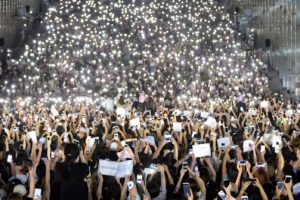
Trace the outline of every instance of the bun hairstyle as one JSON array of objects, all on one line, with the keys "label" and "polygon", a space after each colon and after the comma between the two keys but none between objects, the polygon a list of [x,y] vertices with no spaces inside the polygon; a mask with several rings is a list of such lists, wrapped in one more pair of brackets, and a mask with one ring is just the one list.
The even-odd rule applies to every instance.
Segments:
[{"label": "bun hairstyle", "polygon": [[59,175],[59,179],[64,182],[72,182],[72,178],[70,174],[70,172],[73,168],[75,163],[75,161],[78,157],[80,153],[80,149],[79,148],[76,144],[72,143],[69,143],[65,146],[64,151],[65,160],[64,160],[62,169],[60,171]]}]

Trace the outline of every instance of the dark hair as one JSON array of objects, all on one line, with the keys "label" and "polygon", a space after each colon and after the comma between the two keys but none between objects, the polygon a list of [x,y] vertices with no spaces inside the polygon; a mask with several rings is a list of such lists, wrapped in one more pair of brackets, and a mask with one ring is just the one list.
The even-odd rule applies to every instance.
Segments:
[{"label": "dark hair", "polygon": [[8,196],[7,200],[23,200],[22,196],[18,193],[12,193]]},{"label": "dark hair", "polygon": [[5,144],[2,142],[0,142],[0,151],[4,151],[5,147]]},{"label": "dark hair", "polygon": [[210,180],[210,178],[208,170],[206,167],[198,167],[199,169],[200,174],[200,178],[202,179],[205,184]]},{"label": "dark hair", "polygon": [[75,161],[78,157],[80,152],[79,148],[76,144],[72,143],[69,143],[65,146],[64,151],[65,159],[63,163],[63,166],[59,173],[59,179],[64,182],[68,182],[72,181],[72,176],[71,178],[70,172],[73,168],[74,167]]},{"label": "dark hair", "polygon": [[126,104],[125,103],[124,97],[122,96],[120,96],[118,100],[118,103],[122,105]]},{"label": "dark hair", "polygon": [[175,193],[171,194],[171,196],[167,199],[170,200],[182,200],[183,198],[184,197],[180,194],[178,193]]},{"label": "dark hair", "polygon": [[148,98],[148,103],[152,103],[153,101],[153,99],[150,95]]},{"label": "dark hair", "polygon": [[147,184],[147,189],[151,197],[151,199],[152,199],[158,196],[160,192],[158,184],[152,181],[148,183]]},{"label": "dark hair", "polygon": [[236,167],[236,164],[234,163],[230,163],[227,165],[227,169],[228,179],[231,180],[229,181],[234,183],[236,180],[238,175],[238,171]]},{"label": "dark hair", "polygon": [[27,158],[27,154],[26,151],[22,150],[20,150],[17,155],[16,162],[16,164],[20,166],[21,164],[22,166],[23,160],[24,162]]}]

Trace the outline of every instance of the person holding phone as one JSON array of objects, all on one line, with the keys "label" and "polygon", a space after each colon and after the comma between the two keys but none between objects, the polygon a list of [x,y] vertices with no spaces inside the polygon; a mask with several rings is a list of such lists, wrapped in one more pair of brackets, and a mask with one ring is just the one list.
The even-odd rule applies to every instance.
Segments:
[{"label": "person holding phone", "polygon": [[64,152],[65,160],[61,163],[57,163],[55,171],[56,177],[56,181],[60,183],[60,195],[61,199],[70,200],[81,200],[86,198],[84,194],[84,178],[88,179],[91,175],[87,164],[84,157],[82,149],[80,150],[78,146],[73,143],[69,143],[64,147]]}]

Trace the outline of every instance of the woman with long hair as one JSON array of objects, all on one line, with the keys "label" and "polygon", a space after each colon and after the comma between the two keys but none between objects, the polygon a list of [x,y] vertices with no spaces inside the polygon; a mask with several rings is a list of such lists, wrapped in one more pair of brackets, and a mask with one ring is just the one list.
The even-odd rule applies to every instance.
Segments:
[{"label": "woman with long hair", "polygon": [[57,163],[56,167],[55,172],[57,179],[60,184],[60,199],[69,200],[82,200],[87,199],[87,195],[84,190],[85,186],[84,178],[88,179],[91,175],[87,164],[84,157],[83,152],[75,143],[69,143],[65,146],[64,150],[65,160],[61,163]]}]

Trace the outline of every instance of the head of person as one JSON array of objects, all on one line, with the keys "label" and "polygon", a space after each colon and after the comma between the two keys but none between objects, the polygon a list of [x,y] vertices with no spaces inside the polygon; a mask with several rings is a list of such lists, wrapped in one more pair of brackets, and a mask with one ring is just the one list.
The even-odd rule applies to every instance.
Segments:
[{"label": "head of person", "polygon": [[254,172],[253,177],[254,177],[258,179],[261,185],[263,185],[268,182],[269,182],[269,175],[265,170],[264,168],[259,168]]},{"label": "head of person", "polygon": [[22,196],[18,193],[11,193],[7,198],[7,200],[23,200]]},{"label": "head of person", "polygon": [[120,96],[118,100],[118,103],[122,105],[126,104],[125,103],[124,97],[122,96]]},{"label": "head of person", "polygon": [[29,168],[33,166],[31,165],[33,165],[31,160],[27,159],[23,161],[22,164],[22,173],[25,174],[29,173]]},{"label": "head of person", "polygon": [[152,182],[147,183],[147,189],[151,197],[151,199],[152,199],[158,196],[160,192],[160,190],[159,186],[156,182],[150,181]]},{"label": "head of person", "polygon": [[72,176],[71,178],[70,172],[73,168],[75,164],[78,159],[80,154],[80,150],[78,146],[76,144],[72,143],[69,143],[65,146],[64,151],[64,155],[65,159],[63,163],[63,166],[59,174],[59,178],[60,180],[65,182],[72,181]]}]

